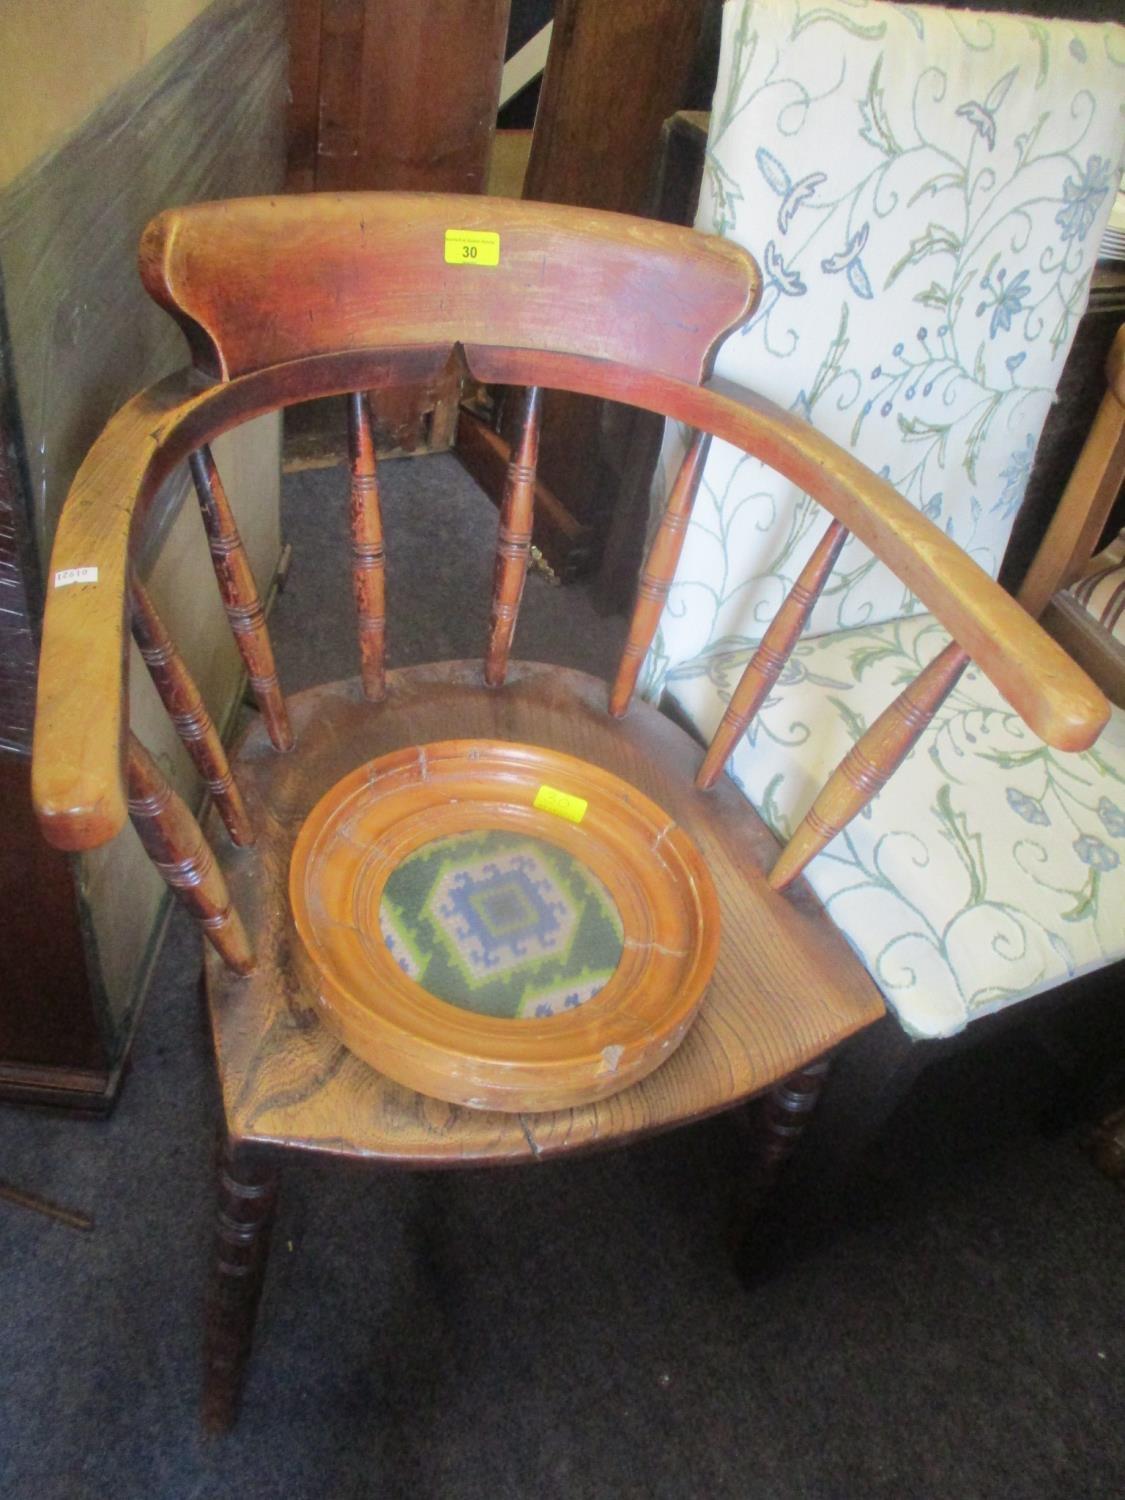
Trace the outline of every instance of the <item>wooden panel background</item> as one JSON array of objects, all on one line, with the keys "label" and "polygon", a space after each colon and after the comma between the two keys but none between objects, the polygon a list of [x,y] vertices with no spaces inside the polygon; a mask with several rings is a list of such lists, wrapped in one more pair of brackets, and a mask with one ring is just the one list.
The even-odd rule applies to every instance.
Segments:
[{"label": "wooden panel background", "polygon": [[[483,193],[491,155],[511,0],[289,0],[290,102],[288,117],[287,186],[290,191],[341,191],[362,189]],[[457,417],[459,383],[445,376],[425,385],[372,394],[372,413],[379,453],[442,451],[452,445]],[[297,419],[294,432],[307,421],[343,436],[339,403],[331,410]]]},{"label": "wooden panel background", "polygon": [[[635,213],[648,212],[664,120],[689,101],[693,87],[709,95],[714,81],[696,82],[696,60],[704,22],[717,0],[557,0],[555,24],[524,187],[525,198]],[[633,440],[633,415],[608,404],[552,391],[544,401],[539,476],[586,532],[584,563],[593,563],[610,522],[625,455]],[[551,556],[552,565],[564,575],[570,571],[567,557]]]}]

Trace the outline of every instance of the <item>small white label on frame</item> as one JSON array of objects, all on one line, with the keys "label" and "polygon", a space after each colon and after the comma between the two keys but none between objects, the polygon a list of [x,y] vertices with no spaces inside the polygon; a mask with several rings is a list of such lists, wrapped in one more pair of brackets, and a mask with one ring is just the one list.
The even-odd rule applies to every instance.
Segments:
[{"label": "small white label on frame", "polygon": [[54,575],[54,585],[55,589],[77,584],[96,584],[98,580],[98,566],[86,566],[57,570]]}]

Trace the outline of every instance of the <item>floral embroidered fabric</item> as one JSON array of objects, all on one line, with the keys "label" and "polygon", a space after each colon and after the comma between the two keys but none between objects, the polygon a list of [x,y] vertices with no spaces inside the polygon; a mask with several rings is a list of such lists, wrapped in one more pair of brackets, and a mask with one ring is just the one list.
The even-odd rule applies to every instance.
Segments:
[{"label": "floral embroidered fabric", "polygon": [[[883,475],[995,577],[1025,487],[1037,442],[1082,311],[1125,151],[1125,26],[1051,21],[859,0],[732,0],[724,7],[722,49],[697,227],[733,238],[754,253],[764,273],[764,294],[752,322],[725,341],[716,369],[804,417]],[[825,514],[793,485],[726,444],[713,445],[675,585],[649,665],[649,687],[655,692],[667,667],[758,639],[824,528]],[[810,621],[811,634],[899,617],[921,608],[906,588],[858,542],[850,540]],[[660,501],[684,447],[673,429],[666,445]]]},{"label": "floral embroidered fabric", "polygon": [[[1036,445],[1080,317],[1125,152],[1125,28],[857,0],[728,0],[697,227],[735,238],[759,259],[765,286],[755,318],[720,349],[717,370],[807,419],[886,478],[995,577],[1028,478]],[[1117,713],[1093,752],[1063,756],[1041,745],[976,671],[968,673],[899,772],[865,812],[809,866],[808,877],[910,1031],[927,1037],[956,1031],[973,1017],[1125,955],[1125,717]],[[788,834],[852,742],[948,638],[902,584],[853,538],[846,544],[802,641],[761,715],[731,759],[731,773],[776,832]],[[741,670],[829,520],[816,503],[756,460],[714,443],[674,584],[645,672],[646,693],[667,692],[705,735],[713,730]],[[684,447],[684,434],[668,430],[655,502],[661,502]]]},{"label": "floral embroidered fabric", "polygon": [[[1078,755],[1051,750],[1036,737],[976,668],[969,668],[900,769],[868,807],[808,866],[806,877],[874,977],[905,1028],[919,1037],[951,1034],[976,1017],[1125,956],[1125,713],[1117,709],[1094,749]],[[731,758],[728,772],[777,834],[788,838],[826,778],[872,721],[950,638],[931,616],[921,615],[799,642],[773,694]],[[677,697],[704,735],[716,726],[748,653],[713,657],[709,672],[681,681]]]}]

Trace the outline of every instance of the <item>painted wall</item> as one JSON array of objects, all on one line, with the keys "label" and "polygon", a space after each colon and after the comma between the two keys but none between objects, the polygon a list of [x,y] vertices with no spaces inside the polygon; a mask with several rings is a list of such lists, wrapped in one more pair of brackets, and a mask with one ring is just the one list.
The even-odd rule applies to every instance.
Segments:
[{"label": "painted wall", "polygon": [[[78,464],[111,413],[137,391],[188,361],[180,329],[145,295],[136,270],[136,245],[146,221],[164,207],[201,199],[276,191],[282,179],[286,61],[285,0],[0,0],[0,271],[32,497],[32,521],[45,567],[57,517]],[[218,723],[228,723],[238,695],[241,668],[219,600],[198,510],[185,475],[178,475],[157,498],[137,566]],[[111,1045],[122,1040],[144,984],[165,904],[165,890],[129,826],[114,842],[78,861],[81,904]],[[225,436],[215,450],[261,589],[269,588],[279,555],[280,425],[273,415]],[[183,796],[197,804],[201,788],[135,649],[130,657],[130,721]]]},{"label": "painted wall", "polygon": [[3,102],[3,128],[0,132],[0,188],[6,185],[41,155],[57,146],[95,107],[155,57],[181,31],[207,9],[212,0],[4,0],[0,7],[0,98]]}]

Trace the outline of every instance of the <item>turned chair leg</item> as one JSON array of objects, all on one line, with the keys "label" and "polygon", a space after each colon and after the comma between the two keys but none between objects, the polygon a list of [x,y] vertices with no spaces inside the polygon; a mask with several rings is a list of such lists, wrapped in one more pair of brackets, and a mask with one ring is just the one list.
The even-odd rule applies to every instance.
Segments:
[{"label": "turned chair leg", "polygon": [[759,1101],[754,1147],[733,1230],[733,1247],[739,1275],[747,1283],[758,1281],[772,1269],[778,1227],[766,1205],[790,1156],[795,1150],[815,1110],[831,1065],[830,1057],[815,1060],[778,1085]]},{"label": "turned chair leg", "polygon": [[277,1193],[278,1173],[272,1157],[237,1146],[223,1137],[219,1159],[215,1259],[207,1298],[204,1350],[205,1366],[202,1417],[205,1428],[215,1433],[230,1429],[237,1416],[268,1255],[270,1232]]},{"label": "turned chair leg", "polygon": [[774,1187],[785,1164],[796,1148],[815,1110],[831,1066],[831,1059],[824,1057],[809,1064],[799,1072],[777,1086],[761,1100],[760,1111],[761,1138],[758,1171],[759,1192],[763,1195]]}]

